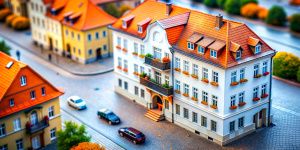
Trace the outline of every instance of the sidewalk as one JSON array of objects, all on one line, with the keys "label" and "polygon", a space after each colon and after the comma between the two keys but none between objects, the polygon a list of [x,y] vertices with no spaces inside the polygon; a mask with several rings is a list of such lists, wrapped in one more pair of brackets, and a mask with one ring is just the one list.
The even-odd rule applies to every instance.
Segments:
[{"label": "sidewalk", "polygon": [[[53,64],[71,73],[71,74],[84,76],[100,74],[108,72],[113,71],[113,57],[106,58],[99,60],[95,62],[84,65],[76,62],[72,60],[58,55],[49,50],[43,50],[43,51],[38,47],[34,45],[31,37],[31,33],[30,30],[22,31],[16,31],[8,27],[3,23],[0,23],[0,36],[7,40],[8,40],[18,45],[23,48],[23,49],[32,53],[48,61],[48,55],[51,54],[52,56],[52,64]],[[20,51],[21,53],[21,58],[22,56],[22,51]]]}]

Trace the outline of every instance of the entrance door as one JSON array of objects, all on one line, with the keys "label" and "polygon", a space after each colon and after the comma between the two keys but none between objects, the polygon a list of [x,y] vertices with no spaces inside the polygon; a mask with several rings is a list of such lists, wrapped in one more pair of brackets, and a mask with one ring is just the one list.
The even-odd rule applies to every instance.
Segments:
[{"label": "entrance door", "polygon": [[257,124],[258,116],[258,114],[256,113],[253,117],[253,123],[255,123],[255,128],[259,127],[257,126],[258,122]]},{"label": "entrance door", "polygon": [[40,148],[40,142],[39,135],[37,136],[32,138],[32,145],[33,149],[37,149]]},{"label": "entrance door", "polygon": [[97,58],[97,59],[101,59],[102,58],[101,53],[101,48],[99,48],[96,50]]},{"label": "entrance door", "polygon": [[31,124],[33,125],[37,123],[38,123],[37,113],[35,110],[33,113],[32,111],[31,118]]},{"label": "entrance door", "polygon": [[49,49],[52,50],[53,50],[53,43],[52,38],[49,38]]}]

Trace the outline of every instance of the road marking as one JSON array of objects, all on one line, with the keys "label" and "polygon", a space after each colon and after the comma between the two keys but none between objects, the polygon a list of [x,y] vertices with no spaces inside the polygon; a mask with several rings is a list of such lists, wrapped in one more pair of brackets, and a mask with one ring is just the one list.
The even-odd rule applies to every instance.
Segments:
[{"label": "road marking", "polygon": [[283,111],[289,113],[300,117],[300,113],[298,113],[294,111],[281,107],[277,105],[274,105],[273,103],[272,107]]}]

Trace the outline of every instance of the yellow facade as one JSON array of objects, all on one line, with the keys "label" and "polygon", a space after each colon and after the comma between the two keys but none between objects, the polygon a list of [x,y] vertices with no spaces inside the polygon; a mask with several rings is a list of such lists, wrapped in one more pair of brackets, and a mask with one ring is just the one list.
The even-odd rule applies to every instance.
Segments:
[{"label": "yellow facade", "polygon": [[11,0],[10,2],[10,6],[9,8],[14,12],[12,13],[19,16],[23,16],[27,17],[27,11],[26,0]]},{"label": "yellow facade", "polygon": [[[8,149],[17,149],[16,141],[19,139],[23,139],[23,149],[32,148],[32,138],[38,136],[39,136],[39,142],[41,147],[50,144],[51,142],[50,130],[55,128],[56,132],[57,131],[62,129],[60,112],[59,97],[39,105],[34,106],[29,109],[21,111],[17,113],[5,117],[0,119],[0,125],[5,124],[5,135],[0,137],[0,146],[6,145],[7,143]],[[54,115],[51,117],[49,117],[49,126],[34,133],[30,134],[31,133],[26,133],[26,124],[27,122],[31,122],[31,117],[32,112],[36,111],[37,113],[38,122],[39,122],[43,119],[45,115],[49,116],[49,113],[48,108],[50,107],[53,106],[54,110],[53,109]],[[16,131],[15,130],[14,120],[18,118],[20,118],[20,129]]]},{"label": "yellow facade", "polygon": [[48,30],[46,32],[47,37],[47,41],[49,49],[54,51],[61,55],[62,55],[63,47],[63,39],[62,26],[61,22],[58,21],[47,17],[47,26]]}]

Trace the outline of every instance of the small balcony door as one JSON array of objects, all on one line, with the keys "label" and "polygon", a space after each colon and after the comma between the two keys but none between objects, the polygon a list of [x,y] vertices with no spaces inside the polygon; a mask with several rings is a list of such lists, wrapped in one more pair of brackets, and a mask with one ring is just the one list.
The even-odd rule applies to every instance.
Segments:
[{"label": "small balcony door", "polygon": [[31,124],[33,125],[37,123],[38,123],[37,113],[38,112],[34,111],[31,113],[30,120],[31,118]]},{"label": "small balcony door", "polygon": [[37,136],[32,138],[32,145],[33,149],[37,149],[40,148],[40,142],[39,135]]},{"label": "small balcony door", "polygon": [[158,84],[161,84],[161,73],[157,72],[155,72],[155,79]]},{"label": "small balcony door", "polygon": [[156,48],[154,48],[154,58],[156,58],[160,60],[162,60],[162,56],[161,51],[163,50]]}]

